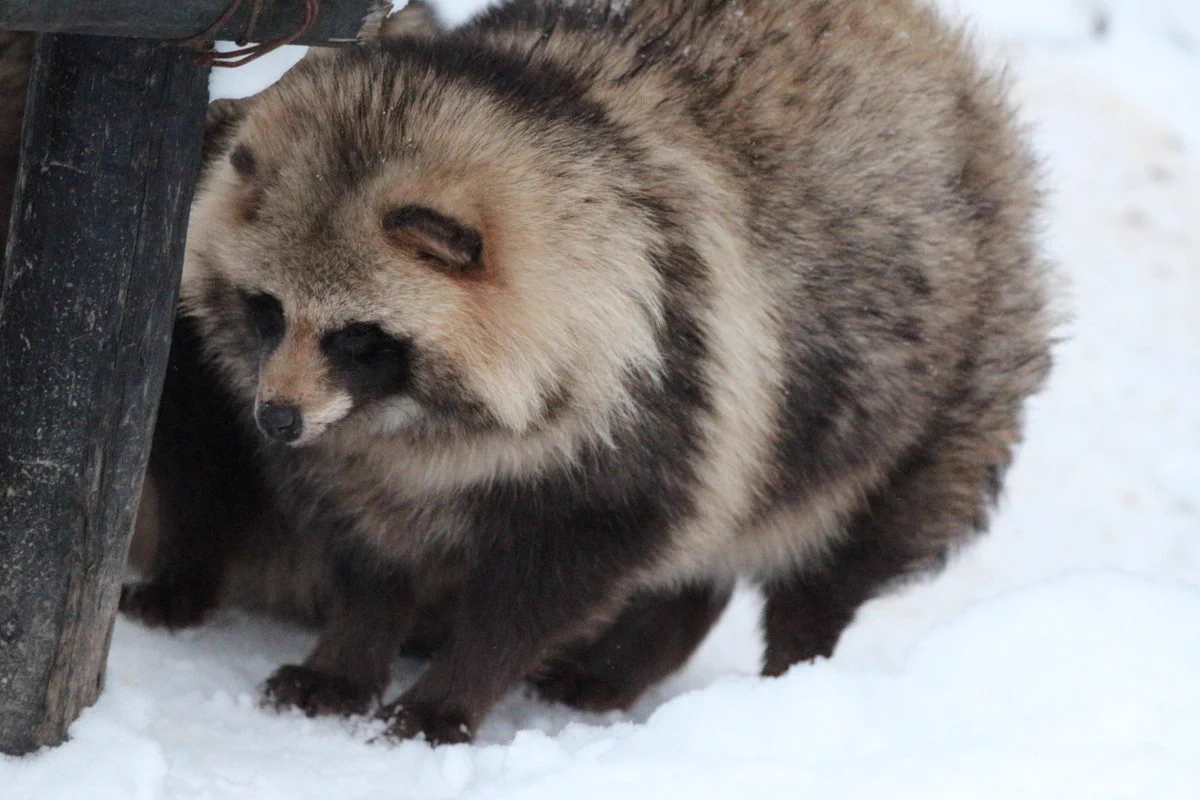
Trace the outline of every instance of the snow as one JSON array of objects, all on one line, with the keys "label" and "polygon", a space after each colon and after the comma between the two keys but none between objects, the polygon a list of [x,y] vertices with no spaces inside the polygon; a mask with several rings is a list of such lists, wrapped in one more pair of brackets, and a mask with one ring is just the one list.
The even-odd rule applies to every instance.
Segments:
[{"label": "snow", "polygon": [[[199,630],[169,635],[117,622],[105,694],[72,728],[70,743],[21,759],[0,757],[0,798],[7,800],[199,800],[203,798],[466,798],[554,800],[835,796],[849,798],[1200,798],[1200,401],[1200,2],[1184,0],[947,0],[973,23],[990,53],[1011,63],[1015,93],[1044,161],[1050,193],[1045,246],[1064,267],[1069,322],[1049,390],[1031,405],[1027,437],[991,533],[956,559],[943,576],[867,605],[832,660],[798,667],[779,680],[758,679],[757,598],[743,592],[688,668],[651,693],[630,714],[588,715],[544,704],[524,690],[514,692],[482,727],[477,744],[432,749],[419,741],[393,746],[370,743],[375,724],[268,713],[255,706],[254,689],[278,664],[299,660],[313,641],[310,633],[229,611]],[[214,95],[249,94],[299,55],[294,51],[213,80]],[[415,678],[416,663],[398,665],[393,693]],[[477,4],[458,0],[447,16],[456,21]]]},{"label": "snow", "polygon": [[[797,669],[779,681],[749,676],[748,664],[627,719],[583,719],[517,696],[484,731],[479,745],[432,749],[418,742],[391,747],[367,744],[373,726],[267,714],[255,707],[249,692],[277,659],[301,654],[301,637],[232,615],[206,630],[169,638],[123,625],[115,642],[109,686],[101,701],[74,726],[70,744],[26,759],[4,761],[5,798],[248,798],[497,798],[599,800],[640,796],[723,800],[738,795],[792,800],[810,793],[854,798],[905,797],[918,788],[928,797],[1012,798],[1111,797],[1193,798],[1200,785],[1200,655],[1200,592],[1193,586],[1109,571],[1081,573],[1006,593],[957,612],[952,620],[924,631],[898,665],[851,665],[836,659]],[[740,635],[727,628],[720,637],[726,646]]]}]

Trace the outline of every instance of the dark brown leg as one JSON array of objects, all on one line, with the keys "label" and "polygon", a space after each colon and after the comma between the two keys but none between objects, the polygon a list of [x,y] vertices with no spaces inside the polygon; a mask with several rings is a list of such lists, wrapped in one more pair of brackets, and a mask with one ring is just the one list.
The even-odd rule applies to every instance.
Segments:
[{"label": "dark brown leg", "polygon": [[387,685],[392,664],[413,623],[415,604],[411,583],[403,572],[380,570],[361,563],[352,555],[331,556],[330,589],[318,644],[301,665],[287,665],[278,669],[263,685],[264,703],[279,708],[298,707],[310,716],[363,714],[381,696]]},{"label": "dark brown leg", "polygon": [[[585,592],[578,596],[568,591],[543,603],[483,587],[494,583],[485,575],[466,589],[463,605],[454,622],[444,647],[436,653],[425,673],[400,699],[382,709],[379,716],[388,722],[388,738],[405,739],[423,735],[433,744],[469,742],[482,718],[505,693],[527,675],[551,652],[606,611],[587,599],[604,594]],[[512,602],[498,603],[495,598],[508,597]]]},{"label": "dark brown leg", "polygon": [[649,688],[685,664],[723,612],[731,595],[731,589],[710,585],[688,587],[676,592],[645,593],[634,597],[611,626],[596,640],[554,659],[534,682],[542,695],[548,699],[589,711],[604,711],[628,708]]},{"label": "dark brown leg", "polygon": [[978,445],[977,441],[948,439],[920,450],[897,469],[890,484],[870,498],[866,509],[850,520],[844,541],[820,564],[765,585],[764,623],[766,654],[762,673],[773,676],[782,674],[793,664],[831,655],[840,636],[862,604],[904,578],[940,568],[953,546],[986,526],[987,512],[999,489],[999,480],[1008,460],[1008,449]]},{"label": "dark brown leg", "polygon": [[[499,504],[510,497],[496,490],[480,501],[479,518],[497,526],[495,536],[480,536],[462,598],[444,647],[436,653],[428,669],[402,697],[382,710],[380,716],[389,723],[388,738],[401,739],[422,735],[435,744],[470,741],[478,724],[502,696],[568,643],[581,640],[619,609],[626,598],[619,590],[629,571],[642,565],[659,529],[651,528],[618,502],[572,509],[570,487],[550,486],[563,494],[511,493],[518,502]],[[659,524],[662,518],[646,513],[650,523]]]},{"label": "dark brown leg", "polygon": [[840,564],[834,574],[847,577],[847,585],[838,585],[835,579],[822,575],[795,575],[767,586],[763,620],[767,643],[763,669],[763,675],[779,676],[795,663],[831,656],[841,634],[853,619],[856,610],[887,578],[882,578],[876,586],[849,576],[849,564]]},{"label": "dark brown leg", "polygon": [[123,586],[119,610],[147,625],[176,629],[196,625],[215,608],[229,560],[237,551],[247,549],[263,536],[273,507],[257,455],[256,435],[242,424],[236,402],[223,387],[219,374],[203,356],[199,337],[188,317],[176,319],[167,371],[152,442],[147,474],[157,496],[155,555],[145,582]]}]

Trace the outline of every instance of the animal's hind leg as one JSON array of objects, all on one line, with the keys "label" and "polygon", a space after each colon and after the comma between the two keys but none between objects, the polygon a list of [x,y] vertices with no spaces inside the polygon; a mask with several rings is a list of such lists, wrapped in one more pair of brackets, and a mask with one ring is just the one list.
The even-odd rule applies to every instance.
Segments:
[{"label": "animal's hind leg", "polygon": [[763,622],[766,644],[763,674],[780,675],[795,663],[831,655],[841,635],[861,605],[902,578],[941,567],[953,546],[986,526],[987,512],[999,490],[1000,477],[1009,462],[1009,442],[989,442],[977,436],[968,438],[945,437],[916,451],[894,471],[890,482],[871,496],[863,509],[849,520],[844,537],[826,558],[766,584]]},{"label": "animal's hind leg", "polygon": [[552,661],[534,682],[545,698],[590,711],[605,711],[628,708],[650,687],[684,665],[724,610],[731,595],[730,588],[699,584],[676,591],[649,592],[635,595],[612,624],[595,641],[573,649]]}]

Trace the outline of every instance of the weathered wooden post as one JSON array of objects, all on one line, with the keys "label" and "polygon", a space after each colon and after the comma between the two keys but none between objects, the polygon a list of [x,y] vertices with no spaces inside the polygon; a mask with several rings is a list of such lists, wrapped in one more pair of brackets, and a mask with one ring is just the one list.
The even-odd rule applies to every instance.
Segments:
[{"label": "weathered wooden post", "polygon": [[192,187],[198,165],[207,89],[206,70],[190,64],[188,52],[149,41],[45,34],[36,48],[0,308],[0,681],[0,733],[5,751],[21,752],[64,739],[67,725],[98,696],[128,535],[136,508],[153,412],[160,392]]},{"label": "weathered wooden post", "polygon": [[[0,29],[40,31],[31,76],[18,177],[0,292],[0,752],[18,754],[63,741],[69,725],[100,693],[116,604],[166,361],[190,201],[199,163],[209,70],[193,64],[189,50],[157,41],[193,35],[223,14],[230,0],[0,0]],[[303,41],[322,43],[354,41],[367,24],[377,24],[388,3],[377,0],[326,0]],[[299,5],[313,12],[313,0],[280,0],[262,7],[255,30],[263,40],[294,32]],[[221,38],[237,38],[248,10],[241,8]]]}]

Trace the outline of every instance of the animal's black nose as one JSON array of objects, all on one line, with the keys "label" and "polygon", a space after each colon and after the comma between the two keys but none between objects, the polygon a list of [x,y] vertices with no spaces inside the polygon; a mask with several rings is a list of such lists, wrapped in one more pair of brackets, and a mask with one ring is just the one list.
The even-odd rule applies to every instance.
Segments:
[{"label": "animal's black nose", "polygon": [[280,404],[269,402],[262,404],[258,410],[257,417],[258,425],[265,434],[272,439],[286,443],[293,442],[299,438],[302,430],[302,418],[298,408],[292,405]]}]

